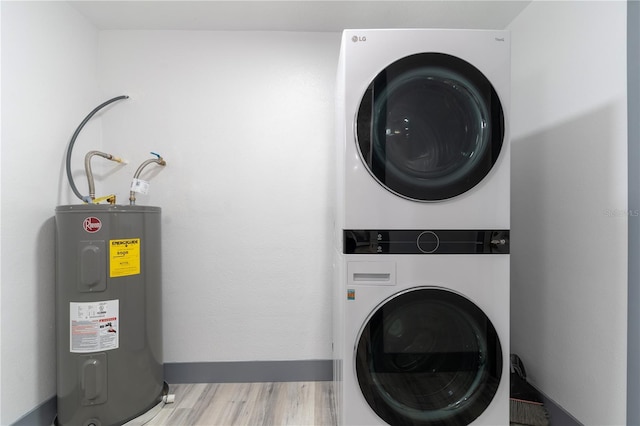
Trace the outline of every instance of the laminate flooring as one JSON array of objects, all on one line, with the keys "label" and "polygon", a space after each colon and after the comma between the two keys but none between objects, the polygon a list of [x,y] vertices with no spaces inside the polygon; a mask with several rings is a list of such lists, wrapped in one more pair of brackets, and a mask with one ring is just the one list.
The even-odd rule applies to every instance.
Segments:
[{"label": "laminate flooring", "polygon": [[253,426],[288,425],[305,426],[310,425],[327,426],[336,425],[335,413],[332,407],[332,382],[291,382],[175,384],[169,386],[169,394],[175,394],[174,403],[164,405],[157,415],[145,425],[149,426]]},{"label": "laminate flooring", "polygon": [[[278,382],[256,383],[217,383],[177,384],[169,385],[169,393],[174,395],[175,401],[148,415],[153,416],[150,420],[144,416],[125,425],[130,426],[281,426],[336,426],[336,417],[332,402],[333,396],[333,386],[331,381],[322,382]],[[510,426],[517,426],[514,422]]]}]

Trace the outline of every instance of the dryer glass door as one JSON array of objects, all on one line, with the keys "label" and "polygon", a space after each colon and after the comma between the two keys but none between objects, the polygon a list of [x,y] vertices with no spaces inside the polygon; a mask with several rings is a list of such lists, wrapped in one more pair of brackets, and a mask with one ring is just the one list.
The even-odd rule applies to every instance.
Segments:
[{"label": "dryer glass door", "polygon": [[504,116],[501,104],[491,83],[476,67],[459,58],[441,53],[424,53],[405,57],[390,65],[377,75],[364,94],[356,116],[356,138],[362,159],[373,177],[388,190],[400,196],[419,201],[435,201],[447,199],[466,192],[475,186],[487,175],[498,158],[504,138]]},{"label": "dryer glass door", "polygon": [[355,356],[357,379],[363,395],[377,415],[391,425],[467,425],[473,421],[489,406],[499,386],[503,363],[501,346],[495,329],[483,311],[466,298],[449,290],[421,287],[400,293],[383,302],[368,319],[359,336]]}]

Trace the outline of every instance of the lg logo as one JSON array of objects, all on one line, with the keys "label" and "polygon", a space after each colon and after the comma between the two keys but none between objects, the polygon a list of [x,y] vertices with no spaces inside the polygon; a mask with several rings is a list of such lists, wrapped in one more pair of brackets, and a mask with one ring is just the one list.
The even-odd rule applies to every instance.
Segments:
[{"label": "lg logo", "polygon": [[351,40],[355,43],[356,42],[366,42],[366,36],[358,36],[354,35]]}]

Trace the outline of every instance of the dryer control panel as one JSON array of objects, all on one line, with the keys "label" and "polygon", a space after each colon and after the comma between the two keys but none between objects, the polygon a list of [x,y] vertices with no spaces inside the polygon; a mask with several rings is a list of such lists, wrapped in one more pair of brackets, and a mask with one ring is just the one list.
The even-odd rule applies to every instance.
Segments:
[{"label": "dryer control panel", "polygon": [[343,254],[510,254],[509,230],[343,230]]}]

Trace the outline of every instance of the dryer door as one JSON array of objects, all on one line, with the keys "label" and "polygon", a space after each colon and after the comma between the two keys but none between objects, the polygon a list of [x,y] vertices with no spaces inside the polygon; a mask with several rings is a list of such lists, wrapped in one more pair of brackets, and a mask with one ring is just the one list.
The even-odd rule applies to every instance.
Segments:
[{"label": "dryer door", "polygon": [[420,287],[402,292],[386,300],[369,317],[358,338],[355,356],[357,379],[363,395],[377,415],[391,425],[467,425],[476,419],[490,404],[499,386],[503,362],[501,345],[494,327],[480,308],[459,294],[439,288]]},{"label": "dryer door", "polygon": [[380,72],[368,87],[361,101],[356,118],[356,139],[361,156],[372,176],[387,189],[397,195],[417,201],[437,201],[457,196],[473,188],[487,175],[498,158],[504,138],[504,118],[502,106],[492,85],[478,69],[460,58],[440,53],[423,53],[406,57],[395,62]]}]

